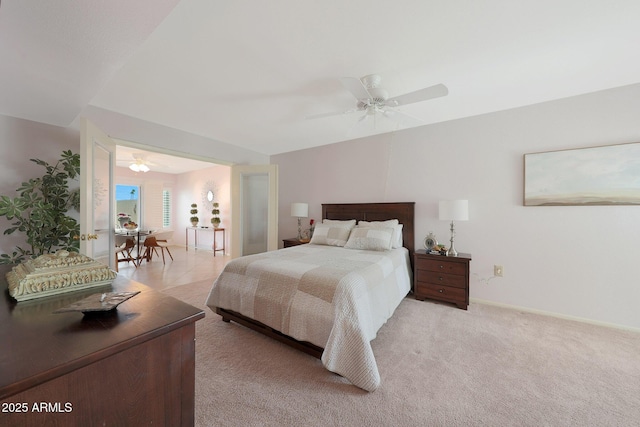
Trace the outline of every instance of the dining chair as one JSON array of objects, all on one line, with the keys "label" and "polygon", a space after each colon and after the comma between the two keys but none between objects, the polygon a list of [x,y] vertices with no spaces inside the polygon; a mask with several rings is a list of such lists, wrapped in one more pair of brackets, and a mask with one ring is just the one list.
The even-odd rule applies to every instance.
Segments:
[{"label": "dining chair", "polygon": [[116,245],[115,254],[115,269],[117,273],[119,270],[119,266],[118,268],[120,262],[128,262],[132,261],[137,268],[137,264],[132,252],[136,245],[134,240],[132,237],[116,235],[115,238]]},{"label": "dining chair", "polygon": [[167,240],[164,235],[165,233],[157,233],[146,237],[143,243],[145,251],[143,256],[148,262],[152,260],[153,254],[154,252],[158,256],[158,250],[160,250],[162,254],[163,263],[165,263],[165,258],[164,251],[166,250],[170,257],[172,261],[174,260],[167,244]]}]

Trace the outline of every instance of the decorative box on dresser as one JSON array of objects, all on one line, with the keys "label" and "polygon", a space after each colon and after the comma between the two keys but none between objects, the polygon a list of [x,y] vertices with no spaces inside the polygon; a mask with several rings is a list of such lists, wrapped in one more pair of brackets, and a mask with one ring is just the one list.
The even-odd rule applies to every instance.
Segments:
[{"label": "decorative box on dresser", "polygon": [[469,302],[469,266],[471,259],[471,254],[461,253],[454,257],[432,254],[427,254],[425,250],[416,250],[414,256],[414,295],[417,300],[431,299],[454,303],[459,308],[467,310]]}]

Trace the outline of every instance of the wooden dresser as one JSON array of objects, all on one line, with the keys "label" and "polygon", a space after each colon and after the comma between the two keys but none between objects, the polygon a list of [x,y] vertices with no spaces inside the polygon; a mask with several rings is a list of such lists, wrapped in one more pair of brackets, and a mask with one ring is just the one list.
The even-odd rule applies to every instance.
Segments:
[{"label": "wooden dresser", "polygon": [[[2,426],[24,426],[49,425],[82,426],[115,425],[194,426],[195,360],[195,322],[205,316],[203,311],[141,284],[118,276],[112,285],[16,303],[8,294],[5,276],[10,267],[3,264],[0,268],[0,406]],[[121,291],[142,291],[111,312],[85,316],[81,313],[52,314],[55,310],[97,292]]]},{"label": "wooden dresser", "polygon": [[416,250],[414,256],[414,294],[416,299],[423,300],[427,298],[456,304],[458,308],[467,309],[469,302],[469,266],[471,259],[471,254],[460,253],[455,257],[427,254],[425,250]]}]

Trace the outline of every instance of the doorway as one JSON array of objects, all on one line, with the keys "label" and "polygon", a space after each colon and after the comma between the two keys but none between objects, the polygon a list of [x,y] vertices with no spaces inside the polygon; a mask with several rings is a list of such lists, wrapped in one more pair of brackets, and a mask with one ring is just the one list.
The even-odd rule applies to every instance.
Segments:
[{"label": "doorway", "polygon": [[[116,184],[119,190],[116,214],[125,214],[121,217],[137,217],[136,223],[146,230],[173,230],[172,244],[183,245],[187,243],[185,228],[190,226],[191,204],[197,204],[199,227],[211,227],[212,211],[211,205],[214,200],[207,200],[207,190],[214,189],[213,199],[219,204],[223,225],[227,227],[225,247],[230,247],[230,167],[223,162],[208,158],[195,158],[186,153],[176,152],[116,139]],[[199,248],[210,250],[213,242],[213,233],[199,233]],[[188,242],[193,243],[192,236]]]}]

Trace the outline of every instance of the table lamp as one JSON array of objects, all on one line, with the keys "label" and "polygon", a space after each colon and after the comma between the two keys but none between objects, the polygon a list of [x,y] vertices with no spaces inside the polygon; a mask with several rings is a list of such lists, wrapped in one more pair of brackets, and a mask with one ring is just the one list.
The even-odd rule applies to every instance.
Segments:
[{"label": "table lamp", "polygon": [[458,254],[454,246],[454,235],[455,237],[454,224],[454,220],[464,221],[468,220],[468,200],[452,200],[448,201],[439,201],[439,220],[450,220],[451,224],[450,228],[451,232],[450,246],[447,252],[447,256],[457,256]]},{"label": "table lamp", "polygon": [[291,204],[291,217],[298,217],[298,235],[297,237],[300,242],[302,239],[302,233],[301,218],[306,218],[308,215],[308,203],[301,203],[297,202]]}]

